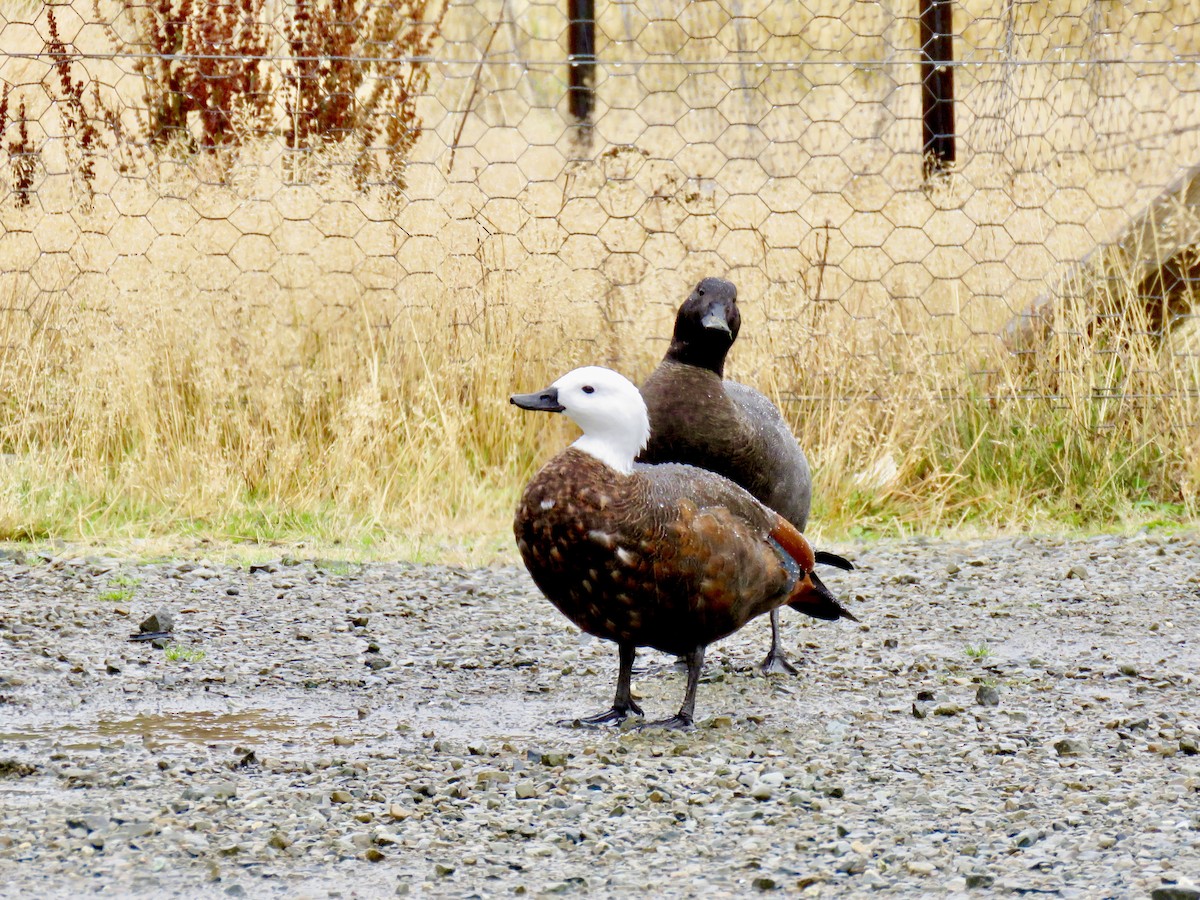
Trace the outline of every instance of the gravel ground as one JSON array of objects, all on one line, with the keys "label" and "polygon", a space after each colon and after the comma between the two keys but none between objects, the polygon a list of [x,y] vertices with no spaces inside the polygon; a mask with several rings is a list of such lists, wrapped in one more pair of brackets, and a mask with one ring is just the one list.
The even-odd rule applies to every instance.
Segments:
[{"label": "gravel ground", "polygon": [[[523,570],[279,562],[258,567],[6,552],[0,571],[0,895],[41,897],[73,895],[307,897],[558,895],[740,896],[773,890],[806,896],[1051,894],[1063,897],[1200,897],[1200,698],[1200,538],[1151,534],[1071,540],[912,541],[837,547],[861,567],[826,579],[864,623],[819,623],[785,611],[785,634],[802,674],[762,678],[755,667],[769,643],[766,618],[710,649],[692,732],[559,727],[556,719],[607,709],[616,679],[616,647],[581,635],[536,592]],[[643,651],[633,685],[650,717],[673,713],[683,693],[683,674],[666,655]],[[175,615],[174,638],[166,648],[127,640],[147,616],[161,609]]]}]

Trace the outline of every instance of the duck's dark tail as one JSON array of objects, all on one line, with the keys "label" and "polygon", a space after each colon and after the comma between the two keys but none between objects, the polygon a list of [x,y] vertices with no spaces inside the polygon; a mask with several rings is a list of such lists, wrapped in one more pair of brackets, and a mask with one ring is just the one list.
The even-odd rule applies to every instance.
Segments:
[{"label": "duck's dark tail", "polygon": [[813,571],[815,565],[822,561],[835,565],[833,559],[849,563],[833,554],[815,554],[805,537],[783,517],[779,517],[776,526],[770,533],[770,537],[781,551],[786,565],[796,579],[787,603],[790,607],[813,617],[828,620],[843,618],[858,621],[823,584]]},{"label": "duck's dark tail", "polygon": [[829,566],[848,571],[856,569],[854,564],[842,556],[826,551],[815,551],[814,555],[816,564]]}]

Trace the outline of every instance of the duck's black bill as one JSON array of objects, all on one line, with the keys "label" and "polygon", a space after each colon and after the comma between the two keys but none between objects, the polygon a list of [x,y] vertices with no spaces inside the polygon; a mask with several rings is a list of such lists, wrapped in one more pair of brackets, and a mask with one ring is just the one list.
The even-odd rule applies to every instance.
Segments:
[{"label": "duck's black bill", "polygon": [[551,387],[538,392],[523,394],[514,394],[510,396],[510,402],[524,409],[536,411],[559,412],[564,411],[565,407],[559,403],[557,388]]}]

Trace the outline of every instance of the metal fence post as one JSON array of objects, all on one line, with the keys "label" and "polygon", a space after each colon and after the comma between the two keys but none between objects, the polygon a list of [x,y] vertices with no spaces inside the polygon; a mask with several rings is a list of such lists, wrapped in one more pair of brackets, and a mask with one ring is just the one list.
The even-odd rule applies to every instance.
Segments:
[{"label": "metal fence post", "polygon": [[923,140],[923,175],[927,179],[937,172],[952,169],[956,158],[954,96],[953,42],[953,15],[952,0],[920,0],[919,30],[921,47],[921,64]]},{"label": "metal fence post", "polygon": [[581,122],[590,121],[594,103],[593,86],[596,57],[595,52],[595,0],[568,0],[569,29],[568,68],[568,95],[570,112],[574,118]]}]

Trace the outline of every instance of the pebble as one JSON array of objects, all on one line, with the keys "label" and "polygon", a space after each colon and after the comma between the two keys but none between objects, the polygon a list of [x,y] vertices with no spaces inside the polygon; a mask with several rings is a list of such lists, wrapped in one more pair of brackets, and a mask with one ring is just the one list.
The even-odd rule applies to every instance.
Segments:
[{"label": "pebble", "polygon": [[1200,889],[1185,886],[1175,885],[1170,885],[1156,888],[1150,891],[1150,896],[1151,900],[1200,900]]},{"label": "pebble", "polygon": [[537,797],[539,793],[537,786],[532,780],[524,780],[519,782],[515,786],[515,794],[518,799],[531,799]]},{"label": "pebble", "polygon": [[976,703],[979,705],[993,707],[998,706],[999,702],[999,693],[996,688],[988,685],[981,685],[977,688],[976,695]]},{"label": "pebble", "polygon": [[146,634],[161,632],[173,632],[175,625],[175,614],[165,609],[158,609],[139,624],[139,633]]}]

